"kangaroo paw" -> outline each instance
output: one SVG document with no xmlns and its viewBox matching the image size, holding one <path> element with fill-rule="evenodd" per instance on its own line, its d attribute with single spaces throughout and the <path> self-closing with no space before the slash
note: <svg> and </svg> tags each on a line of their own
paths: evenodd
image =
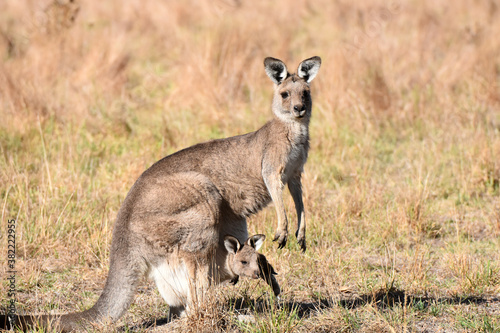
<svg viewBox="0 0 500 333">
<path fill-rule="evenodd" d="M 237 284 L 239 280 L 239 276 L 236 276 L 236 277 L 230 280 L 230 282 L 232 285 L 236 285 Z"/>
<path fill-rule="evenodd" d="M 306 244 L 306 239 L 305 235 L 299 233 L 299 230 L 297 230 L 295 236 L 296 234 L 297 240 L 297 241 L 300 247 L 302 252 L 304 253 L 305 252 L 307 247 Z"/>
<path fill-rule="evenodd" d="M 287 240 L 287 232 L 285 231 L 281 231 L 283 232 L 277 232 L 273 240 L 274 241 L 278 241 L 278 249 L 281 249 L 285 247 Z"/>
<path fill-rule="evenodd" d="M 301 249 L 302 253 L 304 253 L 305 252 L 307 247 L 306 244 L 305 238 L 301 238 L 303 239 L 298 239 L 298 243 Z"/>
</svg>

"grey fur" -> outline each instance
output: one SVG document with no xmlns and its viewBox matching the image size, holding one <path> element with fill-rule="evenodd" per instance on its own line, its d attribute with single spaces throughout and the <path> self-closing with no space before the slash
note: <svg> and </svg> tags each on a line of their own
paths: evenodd
<svg viewBox="0 0 500 333">
<path fill-rule="evenodd" d="M 58 318 L 60 328 L 67 331 L 80 327 L 81 322 L 116 321 L 129 307 L 140 279 L 147 274 L 154 278 L 163 296 L 177 315 L 211 284 L 234 279 L 241 274 L 256 277 L 242 269 L 236 273 L 233 259 L 237 256 L 228 251 L 225 235 L 233 235 L 241 244 L 248 240 L 248 235 L 246 218 L 264 207 L 273 201 L 277 212 L 278 225 L 274 240 L 278 241 L 279 248 L 283 248 L 287 242 L 288 226 L 283 200 L 283 189 L 287 184 L 295 204 L 298 217 L 297 240 L 304 252 L 306 248 L 305 233 L 306 227 L 302 194 L 301 177 L 309 148 L 309 126 L 312 105 L 309 83 L 316 74 L 321 64 L 319 56 L 304 60 L 299 66 L 299 75 L 288 73 L 283 62 L 273 58 L 265 58 L 265 71 L 276 84 L 272 104 L 275 117 L 258 130 L 247 134 L 198 144 L 177 152 L 158 161 L 142 174 L 130 190 L 119 211 L 114 228 L 110 253 L 110 271 L 102 294 L 95 305 L 87 311 L 62 316 Z M 264 268 L 259 275 L 270 284 L 275 292 L 279 293 L 279 286 L 273 275 L 274 271 L 263 256 L 257 260 Z M 167 280 L 183 285 L 189 277 L 190 284 L 189 300 L 173 297 Z M 48 321 L 54 317 L 42 316 L 41 321 Z M 238 250 L 253 248 L 249 245 Z M 249 252 L 252 256 L 256 253 L 255 249 Z M 163 281 L 162 274 L 168 275 Z"/>
</svg>

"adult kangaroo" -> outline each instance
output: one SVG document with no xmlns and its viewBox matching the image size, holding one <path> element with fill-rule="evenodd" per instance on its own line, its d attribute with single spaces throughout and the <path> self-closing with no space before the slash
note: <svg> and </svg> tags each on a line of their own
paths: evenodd
<svg viewBox="0 0 500 333">
<path fill-rule="evenodd" d="M 61 316 L 61 322 L 71 329 L 81 321 L 117 320 L 129 307 L 141 277 L 148 273 L 155 280 L 162 296 L 172 307 L 174 314 L 181 313 L 186 304 L 172 300 L 170 289 L 180 288 L 185 290 L 189 284 L 189 297 L 194 298 L 213 282 L 235 279 L 231 269 L 221 270 L 231 254 L 225 242 L 225 235 L 232 235 L 242 244 L 248 240 L 248 235 L 246 218 L 274 201 L 278 217 L 278 226 L 275 237 L 281 249 L 286 245 L 288 234 L 288 224 L 282 196 L 285 185 L 289 188 L 295 204 L 298 218 L 297 240 L 304 252 L 306 248 L 305 233 L 306 228 L 302 198 L 301 178 L 309 147 L 309 126 L 312 104 L 309 84 L 317 74 L 321 64 L 320 57 L 312 57 L 301 62 L 296 74 L 289 74 L 283 61 L 268 57 L 264 62 L 266 73 L 275 84 L 272 106 L 274 118 L 257 131 L 243 135 L 201 143 L 187 148 L 161 159 L 144 172 L 132 187 L 119 210 L 113 232 L 110 254 L 110 269 L 103 292 L 94 306 L 85 312 Z M 272 274 L 272 269 L 263 269 L 260 275 Z M 271 278 L 263 277 L 272 287 L 277 293 Z"/>
</svg>

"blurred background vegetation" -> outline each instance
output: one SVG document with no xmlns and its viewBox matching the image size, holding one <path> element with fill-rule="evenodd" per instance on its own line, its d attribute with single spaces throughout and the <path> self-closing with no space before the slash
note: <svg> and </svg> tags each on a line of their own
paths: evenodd
<svg viewBox="0 0 500 333">
<path fill-rule="evenodd" d="M 107 273 L 110 238 L 116 212 L 132 184 L 145 169 L 161 157 L 198 142 L 255 131 L 273 116 L 270 109 L 272 84 L 263 71 L 263 59 L 267 56 L 281 58 L 293 72 L 301 60 L 318 54 L 323 60 L 322 69 L 312 84 L 314 106 L 311 127 L 311 150 L 304 177 L 306 216 L 308 220 L 308 251 L 301 255 L 293 237 L 282 251 L 268 241 L 263 251 L 278 271 L 285 302 L 329 304 L 326 309 L 306 316 L 274 309 L 259 314 L 263 319 L 247 326 L 233 323 L 230 311 L 210 329 L 278 332 L 295 330 L 322 331 L 500 331 L 500 54 L 500 4 L 497 0 L 421 1 L 402 0 L 324 1 L 260 1 L 222 0 L 152 1 L 4 0 L 0 2 L 0 187 L 2 198 L 2 231 L 10 218 L 17 218 L 17 287 L 20 312 L 72 311 L 89 307 L 99 295 Z M 165 316 L 166 307 L 148 283 L 122 324 Z M 276 223 L 275 210 L 267 208 L 249 221 L 250 232 L 264 233 L 271 239 Z M 228 295 L 249 294 L 257 282 L 250 281 L 228 290 Z M 290 222 L 296 222 L 292 199 L 286 196 Z M 341 306 L 346 299 L 362 299 L 360 306 Z M 0 234 L 2 252 L 7 250 L 6 233 Z M 191 325 L 211 325 L 198 316 Z M 3 280 L 0 295 L 8 286 Z M 260 283 L 257 293 L 267 288 Z"/>
</svg>

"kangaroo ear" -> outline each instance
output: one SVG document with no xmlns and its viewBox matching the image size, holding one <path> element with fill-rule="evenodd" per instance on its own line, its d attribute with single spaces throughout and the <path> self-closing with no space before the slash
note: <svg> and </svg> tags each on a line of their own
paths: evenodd
<svg viewBox="0 0 500 333">
<path fill-rule="evenodd" d="M 240 242 L 235 237 L 231 236 L 227 235 L 229 236 L 225 236 L 224 241 L 224 245 L 227 251 L 232 254 L 236 254 L 240 248 L 241 246 Z"/>
<path fill-rule="evenodd" d="M 265 58 L 264 63 L 266 73 L 271 79 L 274 83 L 278 85 L 286 78 L 288 74 L 286 66 L 281 60 L 270 57 L 266 57 L 268 58 Z"/>
<path fill-rule="evenodd" d="M 249 245 L 257 251 L 258 251 L 263 244 L 263 243 L 265 239 L 265 235 L 261 234 L 257 234 L 252 236 L 247 239 L 246 244 Z"/>
<path fill-rule="evenodd" d="M 317 74 L 321 65 L 321 58 L 317 56 L 310 58 L 303 61 L 299 65 L 297 73 L 299 77 L 303 78 L 307 83 L 310 83 L 314 78 Z"/>
</svg>

